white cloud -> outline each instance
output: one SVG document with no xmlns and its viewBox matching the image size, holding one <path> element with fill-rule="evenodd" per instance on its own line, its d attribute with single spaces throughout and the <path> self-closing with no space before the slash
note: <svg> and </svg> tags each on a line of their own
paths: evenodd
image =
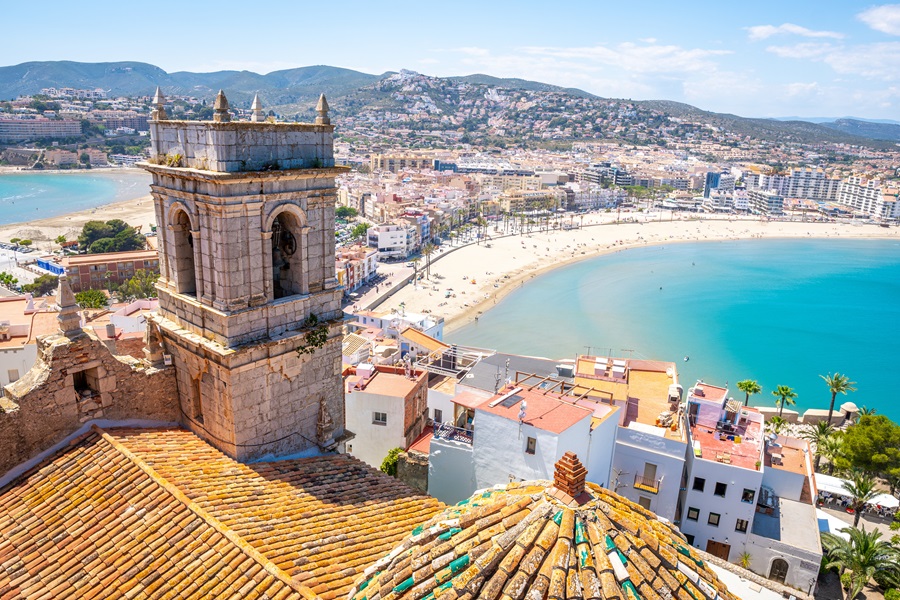
<svg viewBox="0 0 900 600">
<path fill-rule="evenodd" d="M 874 30 L 893 35 L 900 35 L 900 4 L 888 4 L 870 8 L 858 14 L 857 18 Z"/>
<path fill-rule="evenodd" d="M 439 64 L 440 61 L 436 59 L 432 58 L 423 58 L 416 61 L 420 64 L 429 65 Z"/>
<path fill-rule="evenodd" d="M 811 59 L 820 58 L 835 50 L 836 46 L 828 43 L 800 43 L 787 46 L 771 46 L 767 47 L 767 51 L 783 58 L 806 59 Z"/>
<path fill-rule="evenodd" d="M 528 47 L 521 49 L 526 53 L 533 56 L 543 56 L 566 59 L 581 60 L 599 65 L 621 68 L 633 73 L 656 73 L 689 72 L 708 70 L 715 67 L 712 57 L 731 54 L 731 51 L 723 50 L 688 49 L 672 45 L 639 45 L 632 43 L 623 43 L 613 47 L 602 46 L 566 48 L 550 47 Z"/>
<path fill-rule="evenodd" d="M 842 39 L 845 37 L 842 33 L 830 31 L 819 31 L 813 30 L 791 23 L 786 23 L 777 26 L 771 25 L 766 25 L 754 26 L 745 28 L 749 33 L 749 38 L 754 41 L 766 39 L 775 35 L 783 34 L 798 35 L 803 37 L 816 38 L 825 38 Z"/>
<path fill-rule="evenodd" d="M 463 54 L 471 56 L 486 56 L 490 54 L 489 50 L 484 48 L 476 47 L 462 47 L 454 49 L 454 50 Z"/>
</svg>

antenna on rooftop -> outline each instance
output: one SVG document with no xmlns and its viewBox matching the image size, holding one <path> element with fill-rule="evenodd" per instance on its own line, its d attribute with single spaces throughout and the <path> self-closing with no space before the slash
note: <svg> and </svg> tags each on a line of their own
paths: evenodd
<svg viewBox="0 0 900 600">
<path fill-rule="evenodd" d="M 495 375 L 495 379 L 494 394 L 498 393 L 502 379 L 499 366 L 497 366 L 497 370 Z"/>
<path fill-rule="evenodd" d="M 518 418 L 520 422 L 520 424 L 524 422 L 526 415 L 527 404 L 526 400 L 523 399 L 521 404 L 519 413 L 518 414 Z"/>
</svg>

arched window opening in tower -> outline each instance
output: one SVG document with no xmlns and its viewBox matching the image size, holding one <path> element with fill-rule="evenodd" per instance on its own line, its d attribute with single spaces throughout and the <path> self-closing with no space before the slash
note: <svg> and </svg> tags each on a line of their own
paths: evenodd
<svg viewBox="0 0 900 600">
<path fill-rule="evenodd" d="M 301 223 L 295 215 L 287 212 L 281 212 L 275 219 L 272 225 L 272 264 L 274 299 L 305 293 L 303 286 L 301 235 Z"/>
<path fill-rule="evenodd" d="M 193 242 L 190 219 L 185 211 L 178 211 L 173 228 L 174 240 L 175 271 L 176 289 L 179 294 L 196 295 L 195 264 Z"/>
</svg>

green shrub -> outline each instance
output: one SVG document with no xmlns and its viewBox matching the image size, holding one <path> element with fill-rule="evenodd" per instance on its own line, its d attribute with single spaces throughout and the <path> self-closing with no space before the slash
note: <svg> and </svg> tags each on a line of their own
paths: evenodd
<svg viewBox="0 0 900 600">
<path fill-rule="evenodd" d="M 900 600 L 900 591 L 896 588 L 890 588 L 885 591 L 884 596 L 885 600 Z"/>
<path fill-rule="evenodd" d="M 841 583 L 843 589 L 848 590 L 852 587 L 852 575 L 849 571 L 845 571 L 844 573 L 840 575 L 840 579 Z"/>
<path fill-rule="evenodd" d="M 397 463 L 399 459 L 399 455 L 404 452 L 402 448 L 397 447 L 390 450 L 382 463 L 380 470 L 385 473 L 391 476 L 396 476 L 397 468 Z"/>
</svg>

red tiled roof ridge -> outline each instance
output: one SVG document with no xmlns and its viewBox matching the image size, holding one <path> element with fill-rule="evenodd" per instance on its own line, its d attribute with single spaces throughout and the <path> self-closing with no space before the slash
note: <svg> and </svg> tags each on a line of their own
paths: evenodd
<svg viewBox="0 0 900 600">
<path fill-rule="evenodd" d="M 89 433 L 96 433 L 161 487 L 214 529 L 231 541 L 242 552 L 257 563 L 268 573 L 281 581 L 303 597 L 309 600 L 320 600 L 318 596 L 309 588 L 296 582 L 286 573 L 254 548 L 238 534 L 226 526 L 188 497 L 179 489 L 155 471 L 152 467 L 104 430 L 96 425 L 92 425 Z"/>
</svg>

